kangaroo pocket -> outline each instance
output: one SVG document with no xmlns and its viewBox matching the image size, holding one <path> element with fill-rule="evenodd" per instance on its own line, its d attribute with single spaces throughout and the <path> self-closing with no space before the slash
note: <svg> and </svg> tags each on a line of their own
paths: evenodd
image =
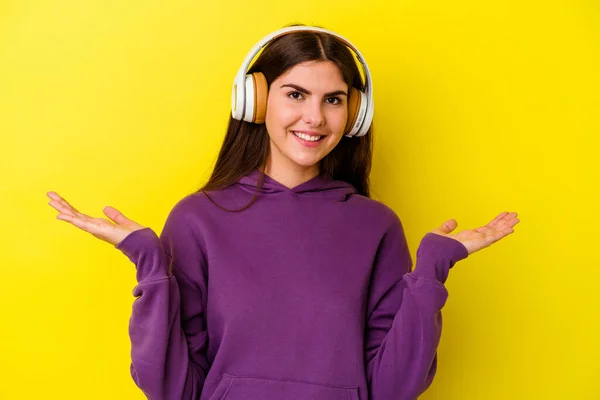
<svg viewBox="0 0 600 400">
<path fill-rule="evenodd" d="M 210 400 L 360 400 L 357 387 L 350 387 L 334 386 L 310 383 L 284 380 L 276 380 L 260 378 L 240 377 L 229 374 L 224 374 L 223 378 L 210 398 Z"/>
</svg>

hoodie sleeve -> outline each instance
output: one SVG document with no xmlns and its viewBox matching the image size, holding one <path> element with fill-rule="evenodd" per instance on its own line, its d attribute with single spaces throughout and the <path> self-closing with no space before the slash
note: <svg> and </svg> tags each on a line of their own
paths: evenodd
<svg viewBox="0 0 600 400">
<path fill-rule="evenodd" d="M 394 222 L 381 240 L 372 273 L 368 305 L 365 359 L 370 392 L 372 400 L 414 400 L 430 386 L 436 372 L 437 362 L 437 348 L 441 337 L 442 321 L 441 310 L 447 300 L 448 292 L 444 285 L 450 268 L 458 261 L 468 256 L 468 250 L 457 240 L 431 233 L 424 236 L 417 251 L 417 264 L 411 273 L 412 261 L 401 222 L 396 215 Z"/>
<path fill-rule="evenodd" d="M 149 227 L 133 232 L 115 246 L 125 254 L 136 266 L 137 284 L 133 290 L 134 299 L 129 324 L 129 332 L 131 343 L 131 361 L 130 371 L 134 381 L 150 400 L 184 400 L 199 399 L 208 368 L 206 355 L 207 337 L 204 310 L 206 291 L 205 260 L 201 236 L 192 229 L 181 203 L 174 207 L 167 219 L 160 238 Z"/>
</svg>

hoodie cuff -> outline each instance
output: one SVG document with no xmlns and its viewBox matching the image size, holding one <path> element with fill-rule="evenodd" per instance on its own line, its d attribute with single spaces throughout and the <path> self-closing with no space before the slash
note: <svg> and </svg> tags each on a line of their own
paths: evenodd
<svg viewBox="0 0 600 400">
<path fill-rule="evenodd" d="M 166 255 L 163 250 L 162 244 L 160 239 L 152 229 L 148 227 L 133 232 L 128 235 L 120 242 L 114 246 L 125 254 L 136 266 L 137 271 L 136 276 L 138 283 L 143 280 L 158 279 L 168 277 L 167 268 L 168 264 Z"/>
<path fill-rule="evenodd" d="M 429 232 L 422 239 L 417 252 L 417 261 L 413 275 L 416 277 L 434 280 L 445 283 L 449 274 L 449 270 L 453 267 L 455 263 L 463 259 L 467 258 L 469 254 L 467 249 L 460 241 L 444 236 Z"/>
</svg>

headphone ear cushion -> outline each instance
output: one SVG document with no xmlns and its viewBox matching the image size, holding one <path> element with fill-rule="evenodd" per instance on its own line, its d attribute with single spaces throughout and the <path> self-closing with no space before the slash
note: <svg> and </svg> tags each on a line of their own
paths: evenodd
<svg viewBox="0 0 600 400">
<path fill-rule="evenodd" d="M 268 84 L 266 79 L 263 73 L 259 72 L 252 73 L 252 75 L 254 86 L 254 108 L 253 123 L 261 124 L 265 122 L 268 94 Z"/>
<path fill-rule="evenodd" d="M 348 115 L 347 122 L 345 127 L 344 134 L 348 134 L 352 129 L 355 123 L 360 110 L 361 102 L 361 95 L 358 89 L 352 87 L 349 94 L 348 101 Z"/>
</svg>

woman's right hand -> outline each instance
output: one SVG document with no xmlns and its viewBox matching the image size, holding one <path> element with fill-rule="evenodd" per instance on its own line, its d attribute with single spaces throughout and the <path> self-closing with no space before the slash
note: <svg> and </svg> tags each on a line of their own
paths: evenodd
<svg viewBox="0 0 600 400">
<path fill-rule="evenodd" d="M 50 191 L 46 194 L 52 200 L 48 203 L 61 213 L 57 217 L 57 219 L 65 221 L 85 231 L 90 233 L 97 238 L 107 242 L 113 245 L 117 245 L 131 233 L 138 230 L 146 228 L 128 219 L 120 212 L 112 207 L 108 206 L 103 209 L 104 214 L 112 221 L 101 218 L 94 218 L 79 212 L 64 199 L 55 192 Z"/>
</svg>

